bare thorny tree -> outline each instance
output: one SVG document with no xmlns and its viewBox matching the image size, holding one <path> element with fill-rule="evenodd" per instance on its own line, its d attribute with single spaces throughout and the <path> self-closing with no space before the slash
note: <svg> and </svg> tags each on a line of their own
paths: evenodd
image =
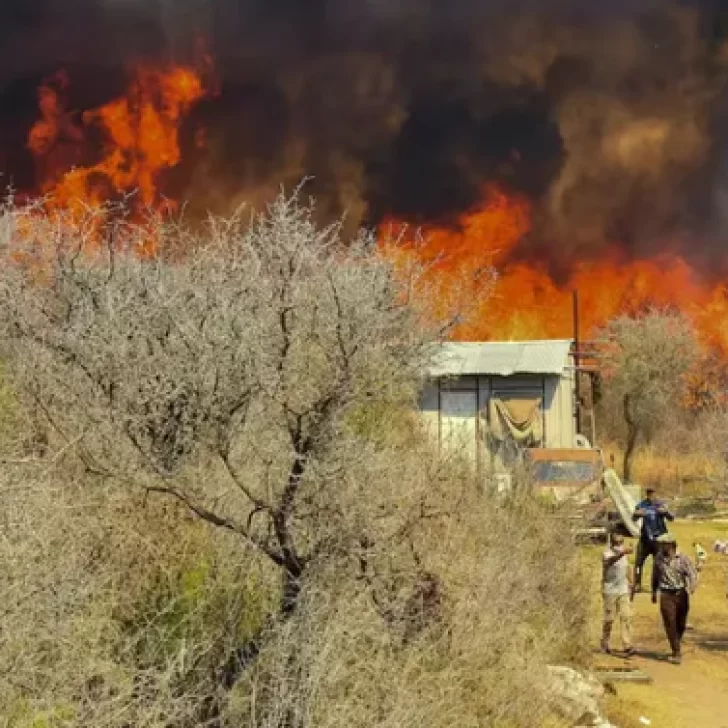
<svg viewBox="0 0 728 728">
<path fill-rule="evenodd" d="M 367 470 L 377 466 L 376 445 L 358 435 L 350 423 L 384 408 L 412 404 L 422 370 L 442 329 L 414 299 L 427 300 L 426 277 L 417 266 L 383 257 L 368 233 L 344 245 L 337 225 L 322 230 L 315 226 L 312 207 L 282 195 L 264 214 L 209 221 L 203 231 L 159 222 L 153 231 L 158 254 L 139 256 L 136 247 L 149 241 L 150 230 L 121 221 L 70 221 L 29 210 L 7 210 L 2 218 L 0 312 L 7 355 L 18 391 L 44 416 L 52 440 L 63 453 L 79 458 L 89 473 L 178 500 L 202 520 L 239 536 L 241 543 L 265 556 L 281 573 L 280 618 L 294 612 L 305 576 L 316 562 L 371 546 L 371 536 L 362 531 L 363 514 L 351 512 L 345 495 L 352 482 L 365 489 Z M 220 673 L 220 683 L 230 687 L 261 646 L 255 641 L 238 646 Z"/>
</svg>

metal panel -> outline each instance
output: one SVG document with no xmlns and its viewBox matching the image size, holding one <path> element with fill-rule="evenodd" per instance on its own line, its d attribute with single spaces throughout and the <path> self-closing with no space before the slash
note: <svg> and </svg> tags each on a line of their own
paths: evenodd
<svg viewBox="0 0 728 728">
<path fill-rule="evenodd" d="M 530 375 L 516 375 L 509 377 L 495 376 L 491 378 L 493 388 L 502 391 L 537 390 L 542 388 L 543 375 Z"/>
<path fill-rule="evenodd" d="M 438 408 L 438 389 L 437 384 L 428 381 L 420 394 L 419 401 L 419 409 L 424 412 L 437 412 Z"/>
<path fill-rule="evenodd" d="M 478 396 L 477 392 L 452 392 L 442 391 L 440 396 L 441 408 L 440 433 L 442 449 L 451 454 L 463 454 L 475 462 L 477 459 L 477 419 Z"/>
<path fill-rule="evenodd" d="M 570 352 L 572 344 L 571 340 L 546 340 L 548 341 L 464 343 L 447 343 L 442 345 L 430 368 L 430 375 L 434 377 L 471 375 L 488 375 L 511 376 L 515 374 L 542 374 L 561 375 L 570 362 Z"/>
<path fill-rule="evenodd" d="M 489 404 L 492 390 L 491 381 L 492 378 L 488 376 L 479 376 L 478 407 L 477 434 L 478 450 L 478 463 L 479 467 L 482 471 L 489 472 L 493 470 L 493 457 L 487 442 L 487 433 L 490 425 L 489 418 Z"/>
<path fill-rule="evenodd" d="M 545 417 L 545 428 L 544 447 L 549 448 L 559 448 L 564 447 L 562 436 L 562 429 L 563 421 L 561 409 L 560 384 L 560 379 L 557 377 L 545 377 L 545 399 L 544 403 Z"/>
<path fill-rule="evenodd" d="M 574 412 L 574 382 L 573 377 L 570 372 L 563 377 L 546 377 L 546 430 L 545 447 L 552 448 L 569 448 L 574 447 L 576 428 Z"/>
<path fill-rule="evenodd" d="M 425 385 L 419 399 L 419 409 L 427 432 L 436 441 L 438 437 L 438 432 L 440 415 L 439 408 L 439 388 L 436 383 L 428 382 Z"/>
<path fill-rule="evenodd" d="M 468 376 L 460 376 L 444 378 L 441 381 L 441 387 L 443 391 L 475 391 L 478 386 L 478 377 L 470 375 Z"/>
</svg>

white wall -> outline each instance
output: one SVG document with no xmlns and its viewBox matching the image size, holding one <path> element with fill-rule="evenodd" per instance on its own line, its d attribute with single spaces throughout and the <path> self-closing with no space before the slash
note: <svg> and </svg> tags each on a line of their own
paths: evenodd
<svg viewBox="0 0 728 728">
<path fill-rule="evenodd" d="M 441 411 L 440 424 L 440 445 L 446 452 L 463 456 L 474 462 L 478 460 L 480 448 L 478 433 L 479 427 L 478 416 L 478 394 L 476 389 L 472 391 L 441 391 L 440 396 Z"/>
<path fill-rule="evenodd" d="M 437 382 L 428 381 L 425 385 L 421 393 L 419 401 L 419 408 L 427 431 L 436 443 L 439 442 L 439 391 Z"/>
<path fill-rule="evenodd" d="M 575 405 L 575 376 L 573 371 L 569 371 L 562 377 L 546 377 L 546 414 L 545 418 L 546 438 L 546 447 L 553 448 L 573 448 L 576 434 Z"/>
<path fill-rule="evenodd" d="M 508 377 L 488 376 L 468 377 L 430 382 L 425 386 L 420 399 L 420 407 L 426 427 L 438 446 L 449 452 L 461 452 L 487 468 L 493 465 L 480 430 L 487 421 L 490 397 L 494 395 L 520 393 L 543 397 L 544 446 L 551 448 L 573 448 L 575 433 L 574 404 L 574 372 L 569 372 L 563 377 L 553 376 L 527 375 Z"/>
</svg>

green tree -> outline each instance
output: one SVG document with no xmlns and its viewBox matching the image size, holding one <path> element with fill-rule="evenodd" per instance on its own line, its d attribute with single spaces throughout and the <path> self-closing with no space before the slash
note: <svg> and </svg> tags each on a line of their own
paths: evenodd
<svg viewBox="0 0 728 728">
<path fill-rule="evenodd" d="M 644 439 L 653 424 L 671 408 L 681 406 L 681 400 L 685 392 L 686 375 L 700 357 L 700 347 L 694 327 L 684 315 L 670 311 L 651 309 L 636 316 L 621 316 L 611 321 L 602 331 L 600 337 L 605 340 L 602 364 L 605 387 L 605 406 L 620 410 L 626 429 L 623 471 L 625 481 L 632 482 L 633 460 L 639 442 Z"/>
</svg>

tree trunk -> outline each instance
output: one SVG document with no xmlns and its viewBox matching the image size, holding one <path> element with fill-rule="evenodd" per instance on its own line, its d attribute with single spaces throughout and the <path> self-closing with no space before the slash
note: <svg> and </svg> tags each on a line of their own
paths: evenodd
<svg viewBox="0 0 728 728">
<path fill-rule="evenodd" d="M 298 602 L 301 591 L 301 570 L 297 566 L 294 570 L 284 569 L 282 578 L 283 582 L 282 587 L 281 615 L 285 618 L 293 614 L 298 605 Z"/>
<path fill-rule="evenodd" d="M 271 616 L 256 634 L 245 644 L 234 650 L 221 670 L 218 680 L 222 693 L 205 700 L 201 706 L 197 717 L 199 722 L 210 728 L 220 728 L 222 711 L 227 696 L 244 673 L 258 658 L 267 634 L 277 620 L 285 621 L 293 615 L 297 609 L 302 587 L 301 580 L 303 573 L 297 565 L 292 570 L 284 567 L 282 574 L 282 595 L 278 613 Z"/>
<path fill-rule="evenodd" d="M 278 613 L 270 616 L 265 625 L 245 644 L 235 649 L 229 657 L 220 674 L 219 683 L 226 695 L 233 688 L 243 674 L 258 657 L 267 634 L 276 621 L 285 621 L 294 614 L 299 604 L 306 561 L 299 556 L 289 524 L 289 518 L 303 475 L 305 466 L 303 457 L 298 457 L 292 466 L 279 508 L 273 515 L 272 524 L 277 538 L 280 551 L 280 558 L 273 561 L 281 568 L 281 598 Z M 202 709 L 205 719 L 203 723 L 213 728 L 219 728 L 222 702 L 224 698 L 217 697 Z M 300 432 L 294 432 L 292 438 L 297 451 L 306 449 L 301 447 Z"/>
<path fill-rule="evenodd" d="M 623 410 L 625 422 L 627 426 L 627 439 L 623 463 L 623 477 L 625 483 L 632 483 L 632 463 L 635 452 L 639 434 L 639 429 L 633 415 L 630 394 L 625 394 L 623 401 Z"/>
</svg>

